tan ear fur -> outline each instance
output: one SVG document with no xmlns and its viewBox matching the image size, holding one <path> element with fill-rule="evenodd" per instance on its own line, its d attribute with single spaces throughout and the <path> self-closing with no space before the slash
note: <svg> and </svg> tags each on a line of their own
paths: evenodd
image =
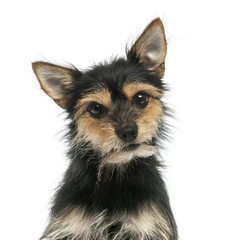
<svg viewBox="0 0 234 240">
<path fill-rule="evenodd" d="M 51 97 L 59 106 L 65 109 L 71 92 L 72 90 L 73 84 L 72 84 L 75 80 L 73 76 L 74 76 L 74 72 L 76 71 L 65 67 L 59 66 L 45 62 L 33 62 L 32 65 L 33 70 L 41 86 L 41 87 L 47 95 Z"/>
<path fill-rule="evenodd" d="M 156 18 L 148 25 L 140 36 L 132 47 L 128 55 L 137 57 L 140 63 L 142 63 L 148 67 L 148 69 L 153 70 L 157 73 L 157 75 L 161 77 L 164 75 L 165 67 L 165 61 L 167 50 L 167 44 L 164 29 L 162 22 L 160 18 Z"/>
</svg>

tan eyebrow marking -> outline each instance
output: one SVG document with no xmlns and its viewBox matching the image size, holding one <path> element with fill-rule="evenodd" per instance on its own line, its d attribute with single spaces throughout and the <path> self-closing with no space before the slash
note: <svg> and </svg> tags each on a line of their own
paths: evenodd
<svg viewBox="0 0 234 240">
<path fill-rule="evenodd" d="M 151 96 L 155 98 L 161 98 L 162 96 L 162 91 L 159 89 L 151 85 L 146 83 L 130 82 L 131 83 L 126 83 L 123 87 L 123 92 L 129 101 L 131 100 L 134 95 L 138 92 L 143 91 L 147 93 Z"/>
<path fill-rule="evenodd" d="M 83 96 L 78 102 L 75 108 L 77 109 L 76 117 L 77 116 L 78 116 L 85 112 L 87 110 L 88 106 L 91 102 L 96 102 L 104 106 L 108 109 L 112 108 L 111 107 L 111 97 L 110 92 L 105 88 L 100 89 L 102 90 L 97 90 L 97 91 L 92 93 L 88 93 L 88 94 Z"/>
</svg>

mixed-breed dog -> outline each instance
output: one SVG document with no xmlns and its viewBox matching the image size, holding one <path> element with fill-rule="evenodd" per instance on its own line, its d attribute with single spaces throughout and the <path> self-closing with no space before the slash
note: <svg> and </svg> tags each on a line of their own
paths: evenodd
<svg viewBox="0 0 234 240">
<path fill-rule="evenodd" d="M 162 80 L 165 69 L 165 61 L 167 46 L 163 25 L 159 17 L 150 23 L 129 50 L 127 50 L 125 58 L 117 58 L 109 62 L 101 63 L 86 71 L 81 72 L 73 66 L 69 67 L 60 66 L 45 62 L 36 62 L 32 64 L 34 72 L 43 90 L 61 107 L 67 112 L 69 123 L 67 137 L 69 144 L 68 156 L 70 163 L 62 181 L 53 199 L 48 226 L 40 239 L 57 240 L 178 240 L 177 229 L 164 182 L 161 176 L 160 151 L 161 141 L 165 136 L 167 131 L 164 118 L 168 113 L 167 108 L 162 100 L 166 87 Z"/>
</svg>

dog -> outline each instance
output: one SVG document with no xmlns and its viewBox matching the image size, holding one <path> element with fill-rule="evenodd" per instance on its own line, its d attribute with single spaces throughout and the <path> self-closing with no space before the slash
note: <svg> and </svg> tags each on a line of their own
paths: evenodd
<svg viewBox="0 0 234 240">
<path fill-rule="evenodd" d="M 178 240 L 176 223 L 171 209 L 168 195 L 161 173 L 160 149 L 162 140 L 165 136 L 166 130 L 165 117 L 168 113 L 167 108 L 163 102 L 162 98 L 167 88 L 162 79 L 164 75 L 167 44 L 163 25 L 160 19 L 156 18 L 149 24 L 131 47 L 127 49 L 125 58 L 116 58 L 109 61 L 95 65 L 91 69 L 82 72 L 73 66 L 66 67 L 56 65 L 46 62 L 32 62 L 32 68 L 44 92 L 66 111 L 69 120 L 67 137 L 69 148 L 67 155 L 70 161 L 64 177 L 55 194 L 50 213 L 50 219 L 41 239 L 56 240 Z"/>
</svg>

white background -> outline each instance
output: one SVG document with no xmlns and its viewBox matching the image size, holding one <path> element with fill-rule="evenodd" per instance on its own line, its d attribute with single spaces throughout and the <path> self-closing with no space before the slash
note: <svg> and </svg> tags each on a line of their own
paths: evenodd
<svg viewBox="0 0 234 240">
<path fill-rule="evenodd" d="M 165 80 L 171 88 L 166 100 L 176 112 L 176 120 L 171 121 L 175 127 L 172 142 L 166 144 L 167 148 L 163 155 L 168 167 L 164 173 L 178 227 L 181 240 L 207 240 L 234 239 L 233 229 L 234 225 L 234 173 L 234 143 L 234 116 L 233 112 L 234 98 L 233 90 L 234 22 L 233 5 L 231 0 L 215 1 L 196 0 L 152 1 L 147 0 L 141 1 L 58 1 L 43 0 L 37 1 L 8 1 L 0 4 L 0 93 L 1 115 L 0 134 L 1 138 L 0 165 L 0 219 L 1 223 L 0 238 L 5 239 L 29 240 L 38 239 L 46 224 L 50 199 L 67 165 L 64 142 L 60 141 L 62 134 L 58 134 L 64 127 L 65 113 L 48 97 L 41 90 L 31 68 L 31 61 L 46 60 L 61 64 L 72 63 L 80 69 L 84 69 L 92 64 L 109 58 L 113 55 L 123 56 L 126 42 L 131 43 L 150 21 L 158 15 L 163 19 L 168 41 L 168 51 Z"/>
</svg>

